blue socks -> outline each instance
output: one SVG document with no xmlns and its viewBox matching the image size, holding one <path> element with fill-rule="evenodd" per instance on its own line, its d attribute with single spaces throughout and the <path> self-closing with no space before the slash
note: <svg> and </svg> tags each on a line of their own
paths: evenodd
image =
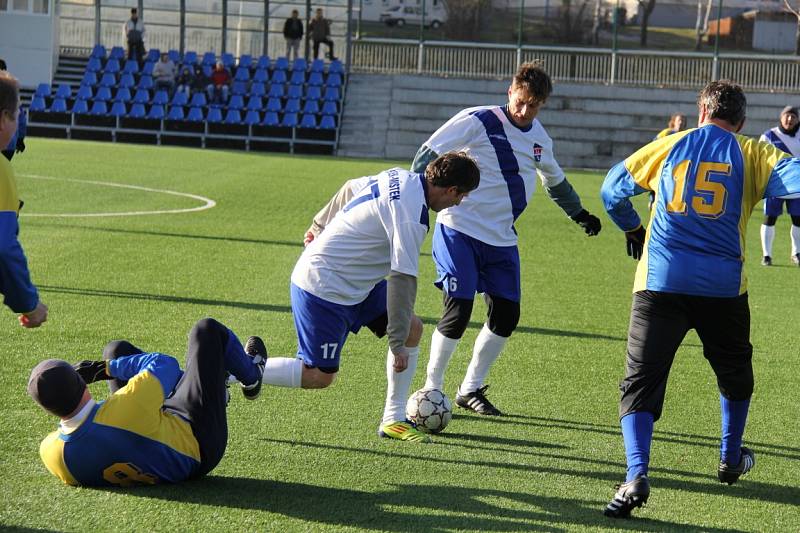
<svg viewBox="0 0 800 533">
<path fill-rule="evenodd" d="M 742 439 L 746 423 L 750 400 L 744 400 L 736 401 L 730 400 L 720 395 L 722 435 L 720 450 L 720 460 L 732 466 L 736 466 L 740 463 L 741 457 L 741 453 Z"/>
<path fill-rule="evenodd" d="M 654 420 L 653 414 L 649 412 L 635 412 L 624 416 L 620 421 L 623 435 L 627 461 L 627 469 L 626 482 L 647 474 L 649 462 Z"/>
<path fill-rule="evenodd" d="M 244 385 L 251 385 L 257 382 L 261 378 L 256 365 L 252 363 L 252 358 L 246 354 L 237 336 L 228 328 L 228 337 L 224 352 L 225 369 Z"/>
</svg>

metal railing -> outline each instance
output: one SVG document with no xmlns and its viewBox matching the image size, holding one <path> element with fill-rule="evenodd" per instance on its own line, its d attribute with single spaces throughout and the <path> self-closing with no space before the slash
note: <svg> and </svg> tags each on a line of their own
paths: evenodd
<svg viewBox="0 0 800 533">
<path fill-rule="evenodd" d="M 398 74 L 417 74 L 472 78 L 509 78 L 520 62 L 535 59 L 543 60 L 547 70 L 555 80 L 568 82 L 618 84 L 659 87 L 699 88 L 712 79 L 726 78 L 734 80 L 748 90 L 794 93 L 800 93 L 800 57 L 794 56 L 737 54 L 714 55 L 710 53 L 670 52 L 539 46 L 524 46 L 442 41 L 397 40 L 365 38 L 353 41 L 352 63 L 349 68 L 354 72 Z"/>
</svg>

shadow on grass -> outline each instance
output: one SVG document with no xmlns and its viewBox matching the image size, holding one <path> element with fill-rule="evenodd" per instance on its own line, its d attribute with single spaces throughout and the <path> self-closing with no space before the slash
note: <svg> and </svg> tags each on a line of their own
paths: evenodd
<svg viewBox="0 0 800 533">
<path fill-rule="evenodd" d="M 344 526 L 383 531 L 546 531 L 557 532 L 576 526 L 634 529 L 638 531 L 669 531 L 678 528 L 682 531 L 732 532 L 737 530 L 702 527 L 644 518 L 628 521 L 617 521 L 601 516 L 603 502 L 546 496 L 517 491 L 513 492 L 450 486 L 390 484 L 386 491 L 372 492 L 281 481 L 215 476 L 210 476 L 204 479 L 191 482 L 179 488 L 159 486 L 135 489 L 129 492 L 137 496 L 239 509 L 264 511 L 309 522 L 331 526 Z"/>
<path fill-rule="evenodd" d="M 516 333 L 523 333 L 562 337 L 609 340 L 619 342 L 626 342 L 627 338 L 616 337 L 595 333 L 565 330 L 544 328 L 525 326 L 519 326 L 513 331 Z M 421 321 L 427 325 L 434 326 L 438 324 L 440 319 L 436 318 L 420 316 Z M 479 330 L 483 327 L 483 323 L 470 321 L 468 326 Z"/>
<path fill-rule="evenodd" d="M 0 531 L 3 531 L 5 533 L 54 533 L 62 531 L 60 530 L 41 528 L 35 528 L 16 526 L 8 525 L 0 522 Z"/>
</svg>

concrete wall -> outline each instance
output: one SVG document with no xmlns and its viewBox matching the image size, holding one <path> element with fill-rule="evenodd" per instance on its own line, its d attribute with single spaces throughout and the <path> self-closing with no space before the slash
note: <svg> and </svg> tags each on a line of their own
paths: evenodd
<svg viewBox="0 0 800 533">
<path fill-rule="evenodd" d="M 51 2 L 50 13 L 46 15 L 11 12 L 3 12 L 0 16 L 0 55 L 7 63 L 9 72 L 19 79 L 22 87 L 34 87 L 42 82 L 50 82 L 57 66 L 58 56 L 58 32 L 57 15 L 53 15 L 53 6 Z"/>
</svg>

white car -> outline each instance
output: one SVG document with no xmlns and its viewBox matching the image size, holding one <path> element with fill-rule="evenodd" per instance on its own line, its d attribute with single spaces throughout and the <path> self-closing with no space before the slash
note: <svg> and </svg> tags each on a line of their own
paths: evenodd
<svg viewBox="0 0 800 533">
<path fill-rule="evenodd" d="M 414 24 L 418 25 L 422 20 L 422 11 L 421 7 L 396 5 L 381 13 L 380 17 L 380 21 L 390 26 L 396 26 L 401 27 L 407 24 Z M 435 29 L 439 28 L 446 20 L 446 16 L 443 17 L 441 13 L 433 13 L 425 12 L 425 26 Z"/>
</svg>

